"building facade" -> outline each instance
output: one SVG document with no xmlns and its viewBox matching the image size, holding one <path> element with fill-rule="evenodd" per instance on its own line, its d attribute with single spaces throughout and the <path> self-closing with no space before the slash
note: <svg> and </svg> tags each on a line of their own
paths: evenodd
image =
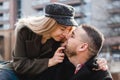
<svg viewBox="0 0 120 80">
<path fill-rule="evenodd" d="M 15 0 L 0 0 L 0 58 L 1 56 L 0 60 L 10 60 L 11 58 L 11 51 L 14 43 L 13 42 L 13 35 L 14 37 L 13 33 L 14 29 L 14 24 L 16 20 L 16 4 Z"/>
</svg>

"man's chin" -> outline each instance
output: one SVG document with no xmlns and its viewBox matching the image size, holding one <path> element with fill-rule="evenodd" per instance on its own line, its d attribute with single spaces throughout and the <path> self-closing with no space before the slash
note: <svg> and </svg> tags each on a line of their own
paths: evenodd
<svg viewBox="0 0 120 80">
<path fill-rule="evenodd" d="M 67 50 L 64 50 L 64 52 L 66 55 L 66 56 L 70 58 L 71 57 L 75 56 L 77 54 L 72 52 L 71 52 Z"/>
<path fill-rule="evenodd" d="M 66 49 L 64 49 L 64 52 L 67 56 L 68 58 L 70 56 L 69 51 Z"/>
</svg>

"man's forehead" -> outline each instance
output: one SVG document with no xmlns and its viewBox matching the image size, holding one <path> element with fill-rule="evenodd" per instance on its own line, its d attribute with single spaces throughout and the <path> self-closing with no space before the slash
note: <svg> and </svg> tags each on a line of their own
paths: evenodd
<svg viewBox="0 0 120 80">
<path fill-rule="evenodd" d="M 73 33 L 77 33 L 78 34 L 82 32 L 84 30 L 80 27 L 76 28 L 73 32 Z"/>
</svg>

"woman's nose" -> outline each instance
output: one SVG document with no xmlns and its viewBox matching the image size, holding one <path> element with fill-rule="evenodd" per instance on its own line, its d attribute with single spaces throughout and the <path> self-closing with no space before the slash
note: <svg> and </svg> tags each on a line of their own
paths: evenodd
<svg viewBox="0 0 120 80">
<path fill-rule="evenodd" d="M 66 35 L 66 39 L 69 39 L 70 35 L 68 35 L 70 34 Z"/>
<path fill-rule="evenodd" d="M 62 35 L 66 37 L 68 34 L 65 32 L 61 33 L 64 34 Z"/>
<path fill-rule="evenodd" d="M 72 33 L 68 33 L 64 32 L 63 34 L 62 32 L 63 36 L 65 36 L 66 39 L 70 38 L 71 34 Z"/>
</svg>

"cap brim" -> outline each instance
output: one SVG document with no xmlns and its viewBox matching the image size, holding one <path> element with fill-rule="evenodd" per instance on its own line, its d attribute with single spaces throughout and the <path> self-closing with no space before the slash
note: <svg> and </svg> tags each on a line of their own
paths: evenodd
<svg viewBox="0 0 120 80">
<path fill-rule="evenodd" d="M 54 19 L 58 22 L 57 23 L 68 26 L 78 26 L 77 22 L 73 19 Z"/>
</svg>

